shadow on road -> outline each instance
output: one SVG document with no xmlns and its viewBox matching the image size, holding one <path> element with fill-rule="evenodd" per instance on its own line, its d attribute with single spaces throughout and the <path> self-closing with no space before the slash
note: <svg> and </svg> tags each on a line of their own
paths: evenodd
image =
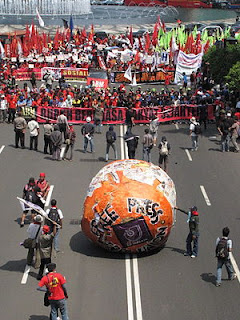
<svg viewBox="0 0 240 320">
<path fill-rule="evenodd" d="M 214 275 L 211 273 L 203 273 L 199 276 L 201 276 L 202 280 L 206 282 L 211 283 L 215 286 L 216 282 L 216 278 L 215 275 Z"/>
<path fill-rule="evenodd" d="M 49 320 L 49 317 L 44 315 L 31 315 L 28 320 Z"/>
<path fill-rule="evenodd" d="M 26 260 L 25 258 L 21 260 L 15 260 L 9 261 L 5 264 L 1 266 L 0 265 L 0 270 L 4 270 L 8 271 L 19 272 L 23 273 L 26 265 Z"/>
<path fill-rule="evenodd" d="M 171 251 L 176 252 L 182 255 L 186 252 L 185 250 L 177 248 L 166 246 L 164 247 L 167 249 L 171 249 Z"/>
<path fill-rule="evenodd" d="M 113 259 L 125 259 L 125 254 L 123 253 L 109 252 L 91 242 L 92 241 L 88 240 L 82 231 L 81 231 L 72 236 L 72 237 L 69 244 L 72 251 L 76 252 L 89 256 L 102 258 Z M 137 254 L 137 257 L 140 258 L 147 257 L 155 254 L 160 252 L 162 248 L 157 248 L 157 249 L 142 253 Z"/>
</svg>

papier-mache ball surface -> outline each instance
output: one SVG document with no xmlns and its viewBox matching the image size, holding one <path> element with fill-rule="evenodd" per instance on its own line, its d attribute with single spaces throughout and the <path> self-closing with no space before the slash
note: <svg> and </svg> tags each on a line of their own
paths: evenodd
<svg viewBox="0 0 240 320">
<path fill-rule="evenodd" d="M 81 223 L 82 229 L 86 236 L 95 243 L 104 248 L 110 251 L 128 253 L 145 252 L 159 248 L 163 246 L 167 240 L 175 220 L 175 215 L 176 195 L 175 186 L 171 178 L 160 168 L 154 164 L 138 160 L 119 160 L 111 163 L 103 167 L 92 180 L 89 186 L 83 209 L 83 217 Z"/>
</svg>

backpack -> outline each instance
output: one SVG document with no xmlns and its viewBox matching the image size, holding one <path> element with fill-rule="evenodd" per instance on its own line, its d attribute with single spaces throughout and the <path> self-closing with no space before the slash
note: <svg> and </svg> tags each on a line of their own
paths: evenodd
<svg viewBox="0 0 240 320">
<path fill-rule="evenodd" d="M 60 224 L 60 219 L 58 211 L 56 208 L 51 208 L 48 215 L 48 218 L 54 221 L 59 224 Z M 50 226 L 50 228 L 53 228 L 53 223 L 47 219 L 46 220 L 46 225 Z"/>
<path fill-rule="evenodd" d="M 111 131 L 107 131 L 106 136 L 107 143 L 111 144 L 114 143 L 115 140 L 114 139 L 113 133 Z"/>
<path fill-rule="evenodd" d="M 222 238 L 221 238 L 216 247 L 216 257 L 222 259 L 228 259 L 229 254 L 228 250 L 227 241 L 229 240 Z"/>
<path fill-rule="evenodd" d="M 168 148 L 167 144 L 168 146 L 168 142 L 167 141 L 165 142 L 161 142 L 161 149 L 159 151 L 160 155 L 168 155 L 169 151 Z"/>
<path fill-rule="evenodd" d="M 200 124 L 196 123 L 198 124 L 194 124 L 194 133 L 197 135 L 201 134 L 202 132 Z"/>
</svg>

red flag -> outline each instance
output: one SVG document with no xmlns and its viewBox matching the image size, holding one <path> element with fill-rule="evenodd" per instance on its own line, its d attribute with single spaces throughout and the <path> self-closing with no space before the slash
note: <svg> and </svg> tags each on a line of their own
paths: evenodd
<svg viewBox="0 0 240 320">
<path fill-rule="evenodd" d="M 141 42 L 141 37 L 140 36 L 138 37 L 139 41 L 139 47 L 140 51 L 143 51 L 142 40 Z"/>
<path fill-rule="evenodd" d="M 145 52 L 148 53 L 150 46 L 151 42 L 150 37 L 148 31 L 145 36 Z"/>
<path fill-rule="evenodd" d="M 91 30 L 88 37 L 89 42 L 94 42 L 94 28 L 92 23 L 91 28 Z"/>
<path fill-rule="evenodd" d="M 133 62 L 135 63 L 139 63 L 140 61 L 140 55 L 138 49 L 137 51 Z"/>
<path fill-rule="evenodd" d="M 98 62 L 101 69 L 106 70 L 107 70 L 105 63 L 102 57 L 101 56 L 97 56 Z"/>
<path fill-rule="evenodd" d="M 152 43 L 155 47 L 157 45 L 158 39 L 158 34 L 160 26 L 160 17 L 158 17 L 158 19 L 155 24 L 153 33 L 152 38 Z"/>
<path fill-rule="evenodd" d="M 128 37 L 130 42 L 131 46 L 133 46 L 133 39 L 132 26 L 130 28 L 130 32 Z"/>
<path fill-rule="evenodd" d="M 57 28 L 55 36 L 53 42 L 53 46 L 55 50 L 58 50 L 59 46 L 59 28 Z"/>
<path fill-rule="evenodd" d="M 85 27 L 84 27 L 81 32 L 81 37 L 85 40 L 86 37 L 87 39 L 87 35 Z"/>
</svg>

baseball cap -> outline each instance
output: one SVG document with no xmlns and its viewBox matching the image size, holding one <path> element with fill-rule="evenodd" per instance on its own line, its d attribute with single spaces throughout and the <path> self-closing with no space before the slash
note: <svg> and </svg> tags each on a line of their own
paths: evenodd
<svg viewBox="0 0 240 320">
<path fill-rule="evenodd" d="M 231 112 L 230 114 L 228 111 L 227 116 L 231 117 Z"/>
<path fill-rule="evenodd" d="M 191 122 L 195 122 L 196 120 L 195 116 L 194 118 L 193 116 L 190 120 Z"/>
<path fill-rule="evenodd" d="M 41 215 L 36 215 L 34 218 L 35 223 L 36 222 L 40 222 L 39 223 L 43 222 L 43 219 Z"/>
<path fill-rule="evenodd" d="M 45 173 L 42 172 L 42 174 L 41 172 L 39 176 L 41 177 L 45 177 L 46 176 Z"/>
<path fill-rule="evenodd" d="M 47 225 L 44 225 L 42 228 L 43 233 L 49 233 L 50 229 L 51 228 Z"/>
<path fill-rule="evenodd" d="M 86 120 L 86 122 L 91 122 L 91 117 L 87 117 Z"/>
</svg>

